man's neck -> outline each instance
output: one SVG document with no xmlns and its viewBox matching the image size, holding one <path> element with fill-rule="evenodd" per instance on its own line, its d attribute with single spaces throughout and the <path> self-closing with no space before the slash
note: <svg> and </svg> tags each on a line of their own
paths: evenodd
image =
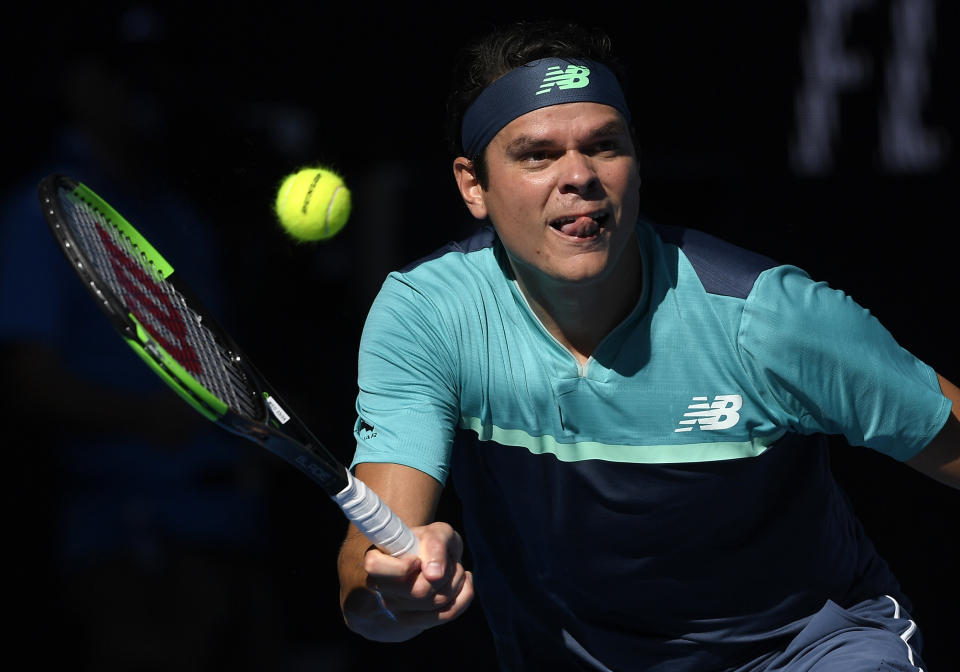
<svg viewBox="0 0 960 672">
<path fill-rule="evenodd" d="M 528 282 L 514 270 L 518 285 L 534 313 L 549 332 L 583 364 L 587 361 L 601 341 L 632 312 L 640 298 L 642 291 L 642 260 L 637 244 L 626 248 L 611 273 L 602 279 L 588 284 L 560 283 L 547 281 L 538 283 Z"/>
</svg>

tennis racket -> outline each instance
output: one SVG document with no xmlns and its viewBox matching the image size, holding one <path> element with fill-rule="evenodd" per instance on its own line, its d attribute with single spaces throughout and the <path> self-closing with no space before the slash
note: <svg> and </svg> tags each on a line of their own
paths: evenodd
<svg viewBox="0 0 960 672">
<path fill-rule="evenodd" d="M 88 187 L 68 177 L 56 174 L 44 178 L 39 187 L 40 204 L 52 234 L 82 283 L 122 337 L 146 364 L 197 412 L 225 429 L 256 442 L 309 476 L 339 505 L 348 519 L 379 549 L 393 556 L 416 554 L 418 543 L 411 531 L 367 486 L 341 465 L 275 392 L 158 251 L 127 220 Z"/>
</svg>

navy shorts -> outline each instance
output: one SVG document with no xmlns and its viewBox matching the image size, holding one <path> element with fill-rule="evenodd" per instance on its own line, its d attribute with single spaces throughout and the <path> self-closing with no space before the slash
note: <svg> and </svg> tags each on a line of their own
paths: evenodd
<svg viewBox="0 0 960 672">
<path fill-rule="evenodd" d="M 919 631 L 909 615 L 893 597 L 884 596 L 865 601 L 845 609 L 830 600 L 809 620 L 784 651 L 771 655 L 761 662 L 757 661 L 743 669 L 759 672 L 927 672 L 920 655 L 921 644 Z"/>
</svg>

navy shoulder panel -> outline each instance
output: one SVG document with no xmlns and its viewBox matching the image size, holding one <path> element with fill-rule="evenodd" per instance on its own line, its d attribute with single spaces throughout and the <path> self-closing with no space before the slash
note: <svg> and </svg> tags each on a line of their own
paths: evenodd
<svg viewBox="0 0 960 672">
<path fill-rule="evenodd" d="M 450 242 L 431 253 L 412 262 L 400 269 L 400 273 L 409 272 L 422 264 L 452 252 L 468 253 L 491 247 L 496 239 L 496 235 L 492 226 L 484 225 L 464 240 Z"/>
<path fill-rule="evenodd" d="M 682 250 L 694 268 L 707 293 L 746 299 L 760 273 L 779 264 L 771 258 L 745 249 L 698 230 L 675 226 L 652 224 L 654 230 L 664 242 L 675 245 Z"/>
</svg>

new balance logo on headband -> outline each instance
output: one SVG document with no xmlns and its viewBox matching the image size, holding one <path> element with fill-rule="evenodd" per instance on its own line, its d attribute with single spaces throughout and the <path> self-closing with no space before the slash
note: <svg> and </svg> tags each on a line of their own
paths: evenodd
<svg viewBox="0 0 960 672">
<path fill-rule="evenodd" d="M 481 92 L 465 111 L 461 126 L 461 142 L 464 156 L 474 160 L 497 133 L 513 120 L 524 114 L 547 106 L 578 102 L 599 103 L 615 107 L 629 123 L 630 112 L 616 76 L 607 66 L 597 62 L 578 59 L 578 64 L 562 58 L 548 58 L 535 60 L 513 69 L 494 81 Z"/>
<path fill-rule="evenodd" d="M 555 65 L 549 67 L 545 76 L 536 95 L 546 93 L 552 90 L 555 85 L 560 90 L 581 88 L 586 87 L 589 83 L 590 70 L 585 66 L 572 65 L 567 65 L 565 70 Z"/>
</svg>

